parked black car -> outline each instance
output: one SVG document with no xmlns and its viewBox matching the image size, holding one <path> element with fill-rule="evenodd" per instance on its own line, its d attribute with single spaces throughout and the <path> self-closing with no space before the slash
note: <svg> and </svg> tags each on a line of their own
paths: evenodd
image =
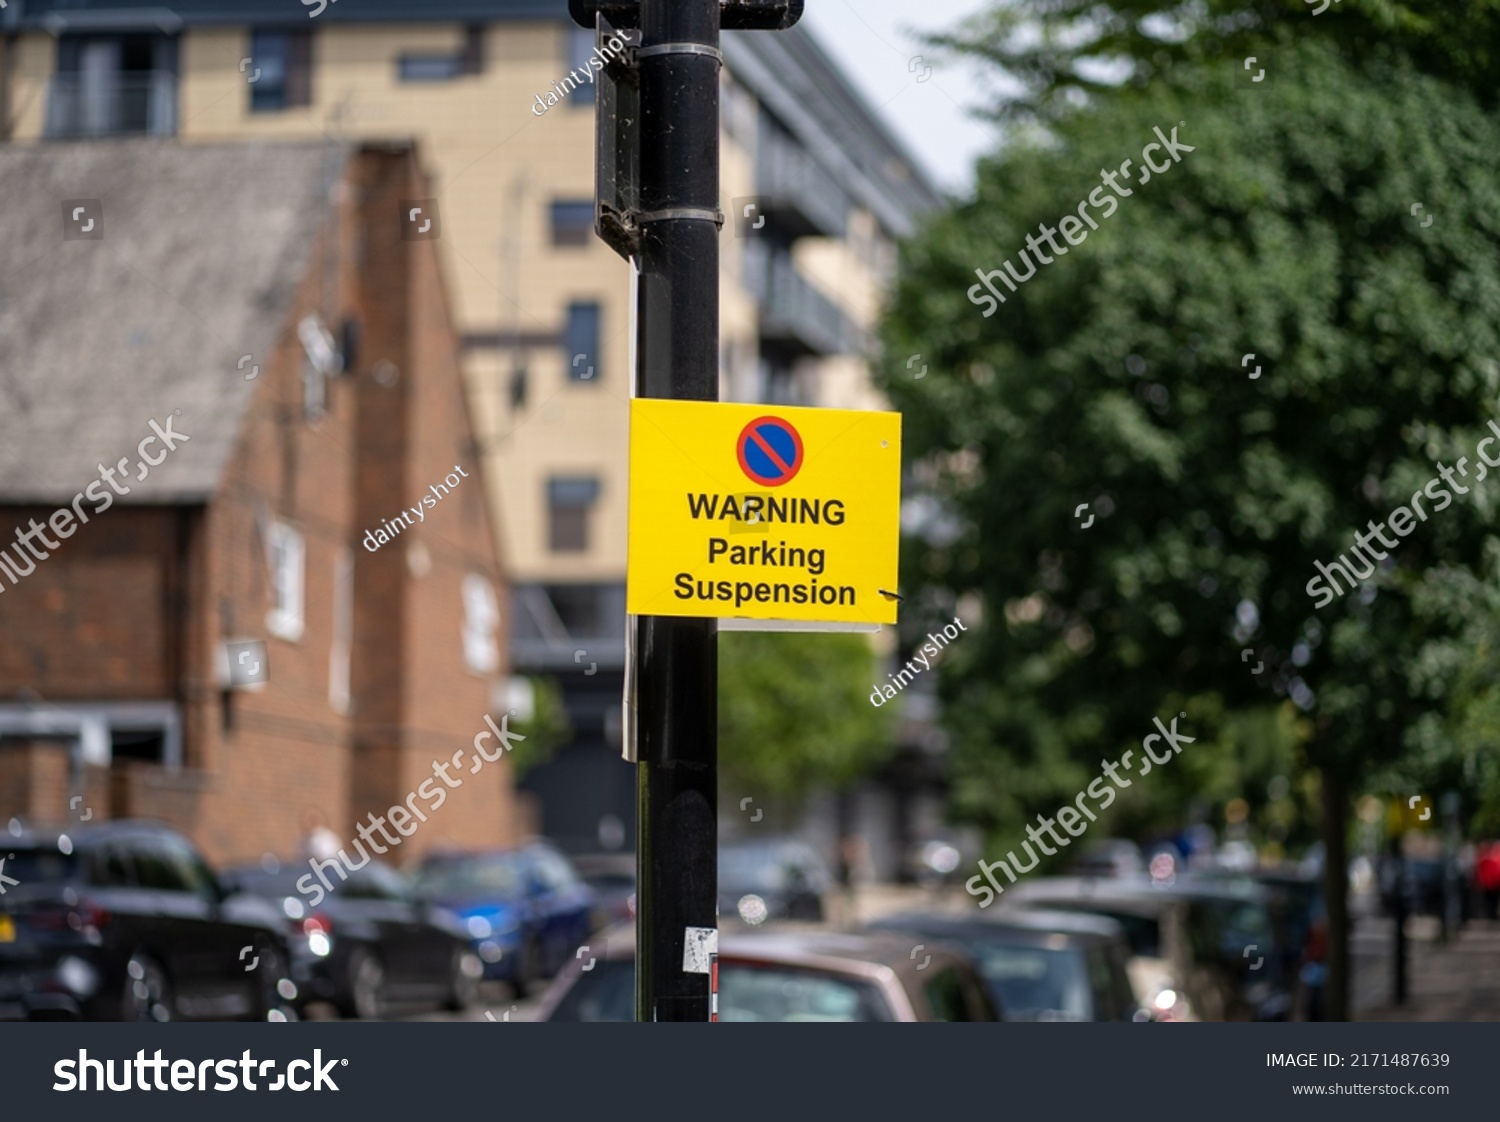
<svg viewBox="0 0 1500 1122">
<path fill-rule="evenodd" d="M 268 871 L 263 867 L 247 867 L 228 872 L 225 879 L 243 891 L 271 901 L 290 927 L 292 975 L 305 1002 L 320 1000 L 332 1002 L 345 1016 L 376 1018 L 395 1005 L 440 1005 L 457 1011 L 477 1003 L 483 965 L 471 947 L 469 931 L 454 913 L 418 899 L 406 879 L 390 868 L 373 862 L 349 874 L 346 881 L 333 880 L 333 889 L 313 908 L 294 885 L 307 866 Z"/>
<path fill-rule="evenodd" d="M 287 1019 L 296 990 L 286 971 L 289 957 L 280 914 L 263 900 L 225 890 L 189 840 L 165 826 L 148 822 L 123 821 L 66 831 L 0 834 L 0 981 L 0 1018 L 168 1021 L 179 1019 Z"/>
<path fill-rule="evenodd" d="M 1012 910 L 974 913 L 972 909 L 961 914 L 913 913 L 886 918 L 868 925 L 873 930 L 910 932 L 917 939 L 940 940 L 961 948 L 971 958 L 1006 1021 L 1128 1021 L 1144 1019 L 1144 1014 L 1133 993 L 1127 967 L 1131 951 L 1121 925 L 1105 917 L 1074 913 Z"/>
</svg>

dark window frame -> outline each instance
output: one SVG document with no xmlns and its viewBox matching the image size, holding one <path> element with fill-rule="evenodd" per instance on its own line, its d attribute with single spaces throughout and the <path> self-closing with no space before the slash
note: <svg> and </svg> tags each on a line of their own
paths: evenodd
<svg viewBox="0 0 1500 1122">
<path fill-rule="evenodd" d="M 594 30 L 570 25 L 564 49 L 564 67 L 567 74 L 572 74 L 576 71 L 587 71 L 591 69 L 586 60 L 591 57 L 596 46 L 596 34 Z M 595 102 L 594 83 L 574 78 L 577 84 L 563 98 L 572 110 L 594 107 Z"/>
<path fill-rule="evenodd" d="M 569 302 L 561 335 L 567 379 L 572 382 L 599 383 L 602 379 L 602 366 L 599 353 L 603 334 L 603 308 L 601 302 L 584 300 Z M 582 361 L 574 361 L 581 355 Z"/>
<path fill-rule="evenodd" d="M 483 74 L 485 66 L 484 37 L 484 25 L 470 25 L 465 28 L 464 44 L 457 52 L 410 52 L 399 55 L 396 60 L 398 81 L 414 83 L 454 81 L 462 77 Z M 423 66 L 431 68 L 427 73 L 420 72 Z"/>
<path fill-rule="evenodd" d="M 251 68 L 259 67 L 263 72 L 261 78 L 249 84 L 251 114 L 281 112 L 289 109 L 306 108 L 312 104 L 312 33 L 310 29 L 289 28 L 281 29 L 252 30 L 250 44 Z M 277 82 L 267 84 L 266 72 L 273 62 L 282 71 Z"/>
<path fill-rule="evenodd" d="M 590 515 L 599 498 L 601 487 L 597 476 L 554 476 L 547 479 L 548 539 L 549 551 L 555 553 L 587 553 L 590 548 Z"/>
<path fill-rule="evenodd" d="M 549 224 L 550 244 L 555 247 L 587 247 L 591 242 L 595 224 L 595 204 L 593 200 L 575 199 L 556 199 L 549 204 Z"/>
</svg>

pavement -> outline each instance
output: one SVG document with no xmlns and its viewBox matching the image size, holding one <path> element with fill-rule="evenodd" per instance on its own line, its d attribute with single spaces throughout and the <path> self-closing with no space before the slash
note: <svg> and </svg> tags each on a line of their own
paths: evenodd
<svg viewBox="0 0 1500 1122">
<path fill-rule="evenodd" d="M 1370 973 L 1372 958 L 1366 958 L 1363 972 L 1356 956 L 1354 996 L 1356 1020 L 1375 1022 L 1468 1022 L 1500 1020 L 1500 922 L 1473 919 L 1447 944 L 1437 941 L 1435 922 L 1409 921 L 1408 1000 L 1398 1007 L 1391 999 L 1390 946 L 1394 928 L 1390 920 L 1381 921 L 1384 931 L 1366 933 L 1384 944 L 1379 960 L 1380 976 Z"/>
</svg>

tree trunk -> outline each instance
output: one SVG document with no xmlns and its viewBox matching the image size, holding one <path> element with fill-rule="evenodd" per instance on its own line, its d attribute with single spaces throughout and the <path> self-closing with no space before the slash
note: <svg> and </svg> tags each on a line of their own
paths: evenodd
<svg viewBox="0 0 1500 1122">
<path fill-rule="evenodd" d="M 1345 1021 L 1349 1019 L 1351 978 L 1349 949 L 1350 939 L 1347 891 L 1347 841 L 1348 819 L 1347 790 L 1344 777 L 1331 767 L 1321 769 L 1323 837 L 1325 848 L 1323 891 L 1327 916 L 1328 939 L 1327 943 L 1328 973 L 1325 997 L 1325 1018 L 1330 1021 Z"/>
</svg>

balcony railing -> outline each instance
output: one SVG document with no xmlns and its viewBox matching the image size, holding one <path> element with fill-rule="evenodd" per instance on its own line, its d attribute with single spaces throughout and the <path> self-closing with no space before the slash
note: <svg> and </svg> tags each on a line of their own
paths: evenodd
<svg viewBox="0 0 1500 1122">
<path fill-rule="evenodd" d="M 845 233 L 850 205 L 848 196 L 839 184 L 805 148 L 776 130 L 762 129 L 757 156 L 757 189 L 762 210 L 770 215 L 775 226 L 789 238 L 807 236 L 842 237 Z"/>
<path fill-rule="evenodd" d="M 760 331 L 763 349 L 790 357 L 850 353 L 861 348 L 860 332 L 839 307 L 799 273 L 787 255 L 771 255 L 757 294 L 761 302 Z"/>
<path fill-rule="evenodd" d="M 142 134 L 166 136 L 175 134 L 177 111 L 177 83 L 175 74 L 165 71 L 119 72 L 103 80 L 76 74 L 57 74 L 49 84 L 46 121 L 46 136 L 57 139 Z"/>
</svg>

